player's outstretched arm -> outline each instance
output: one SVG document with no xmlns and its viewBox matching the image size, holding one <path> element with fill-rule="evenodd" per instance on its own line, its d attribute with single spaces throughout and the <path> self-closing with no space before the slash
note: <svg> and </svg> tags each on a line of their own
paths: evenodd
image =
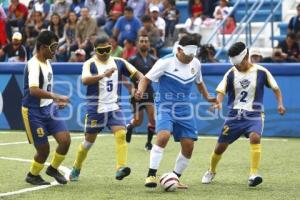
<svg viewBox="0 0 300 200">
<path fill-rule="evenodd" d="M 148 85 L 151 81 L 150 79 L 149 79 L 145 76 L 139 81 L 138 88 L 135 94 L 135 98 L 139 100 L 140 99 L 141 99 Z"/>
<path fill-rule="evenodd" d="M 43 90 L 37 87 L 30 87 L 30 95 L 41 99 L 53 99 L 58 105 L 61 108 L 65 107 L 70 101 L 69 102 L 69 97 L 62 95 L 57 94 Z"/>
<path fill-rule="evenodd" d="M 142 78 L 143 80 L 144 76 L 141 72 L 137 71 L 136 72 L 132 78 L 135 80 L 137 80 L 138 83 Z"/>
<path fill-rule="evenodd" d="M 98 75 L 89 76 L 82 78 L 82 83 L 85 85 L 91 85 L 97 83 L 97 82 L 105 77 L 109 77 L 113 74 L 115 70 L 118 70 L 115 68 L 111 68 L 107 70 L 102 74 Z"/>
<path fill-rule="evenodd" d="M 283 104 L 283 100 L 281 91 L 278 87 L 277 89 L 273 89 L 273 91 L 276 97 L 278 105 L 278 112 L 280 115 L 284 115 L 286 111 L 286 110 Z"/>
<path fill-rule="evenodd" d="M 211 103 L 215 103 L 216 102 L 216 98 L 210 96 L 207 90 L 205 83 L 202 81 L 201 83 L 197 84 L 198 91 L 202 94 L 207 101 Z"/>
</svg>

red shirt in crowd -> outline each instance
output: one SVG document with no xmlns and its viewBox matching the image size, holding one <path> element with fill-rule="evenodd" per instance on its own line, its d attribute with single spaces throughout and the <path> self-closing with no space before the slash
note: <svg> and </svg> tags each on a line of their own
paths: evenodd
<svg viewBox="0 0 300 200">
<path fill-rule="evenodd" d="M 135 55 L 137 51 L 137 49 L 134 45 L 134 47 L 126 49 L 125 47 L 122 54 L 122 58 L 126 59 L 126 60 L 131 57 Z"/>
<path fill-rule="evenodd" d="M 11 4 L 9 7 L 8 12 L 9 10 L 9 14 L 11 14 L 15 15 L 16 19 L 20 19 L 22 16 L 24 20 L 26 20 L 28 15 L 28 10 L 24 4 L 20 3 L 19 2 L 17 6 L 14 10 L 14 6 L 16 5 Z"/>
<path fill-rule="evenodd" d="M 201 3 L 197 4 L 192 5 L 192 16 L 194 16 L 194 13 L 201 13 L 202 15 L 203 11 L 203 7 Z"/>
</svg>

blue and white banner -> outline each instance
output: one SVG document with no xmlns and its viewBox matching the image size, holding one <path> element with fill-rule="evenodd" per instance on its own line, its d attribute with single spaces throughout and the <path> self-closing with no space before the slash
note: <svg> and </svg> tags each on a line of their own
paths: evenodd
<svg viewBox="0 0 300 200">
<path fill-rule="evenodd" d="M 299 102 L 300 96 L 298 84 L 300 81 L 300 64 L 261 64 L 269 69 L 274 76 L 282 91 L 287 112 L 285 116 L 280 116 L 277 112 L 277 104 L 275 96 L 271 90 L 265 89 L 264 105 L 266 118 L 265 121 L 264 136 L 293 137 L 300 137 L 300 104 Z M 63 115 L 67 122 L 68 128 L 72 131 L 83 131 L 83 125 L 85 113 L 85 92 L 86 88 L 80 83 L 80 77 L 82 64 L 75 63 L 53 63 L 54 79 L 54 91 L 61 94 L 68 95 L 71 101 L 70 105 L 62 111 Z M 0 63 L 0 129 L 16 130 L 23 129 L 23 124 L 21 114 L 21 104 L 23 85 L 23 75 L 24 63 Z M 226 113 L 226 98 L 224 101 L 224 110 L 219 112 L 212 113 L 208 111 L 209 106 L 198 92 L 195 86 L 191 97 L 195 111 L 195 116 L 197 120 L 198 131 L 200 135 L 216 135 L 221 131 Z M 221 80 L 225 72 L 230 68 L 230 64 L 203 64 L 202 69 L 204 80 L 210 93 L 215 96 L 215 88 Z M 126 89 L 122 86 L 121 105 L 126 117 L 128 123 L 132 116 L 129 100 L 130 97 Z M 143 125 L 137 128 L 136 132 L 147 132 L 147 119 L 145 114 Z"/>
</svg>

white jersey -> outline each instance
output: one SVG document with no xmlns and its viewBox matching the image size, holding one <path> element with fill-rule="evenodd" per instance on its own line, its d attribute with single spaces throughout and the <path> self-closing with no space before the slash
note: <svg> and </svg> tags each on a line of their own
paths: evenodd
<svg viewBox="0 0 300 200">
<path fill-rule="evenodd" d="M 235 109 L 241 109 L 249 111 L 253 111 L 258 110 L 262 111 L 263 106 L 263 102 L 264 86 L 272 88 L 274 90 L 279 88 L 275 80 L 269 71 L 265 68 L 257 64 L 253 64 L 253 66 L 246 72 L 242 72 L 238 71 L 235 67 L 232 67 L 224 76 L 223 80 L 219 84 L 216 91 L 224 94 L 228 93 L 228 104 L 230 108 Z"/>
<path fill-rule="evenodd" d="M 28 107 L 42 107 L 50 105 L 53 101 L 52 99 L 41 99 L 31 96 L 30 93 L 29 88 L 32 87 L 39 87 L 39 88 L 49 92 L 52 92 L 53 82 L 53 74 L 51 65 L 49 60 L 48 60 L 44 63 L 39 61 L 36 56 L 33 56 L 28 62 L 24 72 L 24 89 L 23 106 Z"/>
<path fill-rule="evenodd" d="M 99 60 L 95 55 L 93 57 L 86 61 L 83 66 L 82 73 L 82 78 L 90 77 L 91 76 L 100 74 L 104 74 L 105 71 L 112 68 L 118 69 L 113 73 L 111 77 L 105 77 L 101 79 L 98 83 L 91 85 L 87 85 L 87 98 L 88 102 L 87 109 L 88 113 L 102 113 L 112 111 L 119 109 L 118 100 L 119 96 L 121 92 L 120 84 L 121 76 L 124 75 L 130 77 L 134 75 L 137 71 L 134 66 L 133 66 L 125 60 L 121 58 L 111 57 L 104 63 Z"/>
<path fill-rule="evenodd" d="M 199 60 L 195 58 L 188 64 L 183 64 L 177 59 L 176 55 L 171 54 L 160 59 L 156 62 L 152 68 L 145 76 L 150 80 L 155 82 L 159 82 L 159 91 L 158 89 L 159 98 L 156 98 L 156 102 L 160 103 L 161 102 L 176 102 L 189 101 L 191 93 L 192 85 L 195 81 L 198 84 L 202 83 L 201 65 Z"/>
</svg>

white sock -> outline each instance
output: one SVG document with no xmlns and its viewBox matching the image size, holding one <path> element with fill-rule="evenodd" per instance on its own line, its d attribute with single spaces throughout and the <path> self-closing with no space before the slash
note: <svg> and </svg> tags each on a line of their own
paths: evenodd
<svg viewBox="0 0 300 200">
<path fill-rule="evenodd" d="M 182 155 L 181 151 L 180 151 L 177 158 L 175 165 L 174 172 L 176 172 L 176 173 L 181 175 L 186 168 L 188 166 L 189 162 L 190 159 L 186 158 L 184 155 Z"/>
<path fill-rule="evenodd" d="M 154 169 L 158 169 L 162 158 L 163 156 L 163 154 L 164 148 L 162 148 L 156 145 L 153 145 L 152 149 L 150 153 L 150 164 L 149 168 Z"/>
</svg>

